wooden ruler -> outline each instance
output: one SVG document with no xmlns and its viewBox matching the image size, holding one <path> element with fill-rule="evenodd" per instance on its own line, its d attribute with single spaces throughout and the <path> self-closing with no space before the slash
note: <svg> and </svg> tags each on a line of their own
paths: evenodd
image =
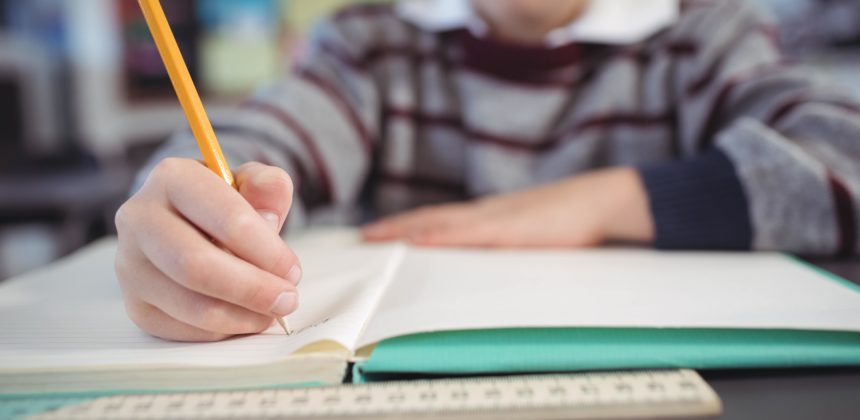
<svg viewBox="0 0 860 420">
<path fill-rule="evenodd" d="M 405 381 L 326 387 L 195 393 L 133 395 L 106 397 L 64 407 L 34 416 L 38 419 L 80 419 L 225 418 L 275 418 L 360 419 L 402 417 L 461 419 L 500 419 L 523 418 L 564 419 L 598 418 L 683 417 L 717 415 L 721 412 L 721 403 L 717 395 L 694 370 L 658 370 L 646 371 L 564 374 Z"/>
</svg>

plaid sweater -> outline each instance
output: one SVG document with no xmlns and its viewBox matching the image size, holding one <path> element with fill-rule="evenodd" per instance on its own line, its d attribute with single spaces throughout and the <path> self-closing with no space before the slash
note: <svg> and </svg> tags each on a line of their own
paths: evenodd
<svg viewBox="0 0 860 420">
<path fill-rule="evenodd" d="M 298 188 L 290 223 L 298 224 L 307 210 L 325 207 L 340 209 L 366 219 L 423 205 L 511 191 L 618 164 L 639 169 L 656 227 L 657 248 L 782 250 L 810 254 L 856 254 L 857 250 L 860 185 L 860 107 L 836 91 L 817 84 L 804 69 L 785 61 L 773 41 L 774 28 L 741 0 L 690 0 L 682 2 L 678 22 L 638 44 L 620 46 L 574 43 L 551 48 L 513 45 L 475 36 L 468 30 L 427 31 L 403 19 L 389 6 L 353 6 L 318 24 L 307 55 L 293 71 L 215 124 L 217 134 L 233 166 L 252 159 L 287 169 Z M 179 133 L 152 161 L 168 156 L 200 156 L 189 133 Z"/>
</svg>

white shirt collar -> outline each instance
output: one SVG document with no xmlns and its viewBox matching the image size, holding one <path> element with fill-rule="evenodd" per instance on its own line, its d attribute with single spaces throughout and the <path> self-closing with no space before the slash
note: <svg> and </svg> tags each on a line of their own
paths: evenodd
<svg viewBox="0 0 860 420">
<path fill-rule="evenodd" d="M 620 45 L 637 43 L 672 24 L 677 20 L 679 13 L 679 0 L 590 0 L 583 14 L 569 24 L 551 31 L 546 37 L 545 44 L 550 47 L 576 42 L 583 42 Z M 486 25 L 477 15 L 472 8 L 469 0 L 399 0 L 396 6 L 397 13 L 403 18 L 429 31 L 441 31 L 462 28 L 467 28 L 478 36 L 486 34 Z"/>
</svg>

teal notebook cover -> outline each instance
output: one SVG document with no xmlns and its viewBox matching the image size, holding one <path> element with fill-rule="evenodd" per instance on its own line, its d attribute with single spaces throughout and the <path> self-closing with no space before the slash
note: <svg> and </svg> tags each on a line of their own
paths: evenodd
<svg viewBox="0 0 860 420">
<path fill-rule="evenodd" d="M 362 379 L 372 380 L 395 374 L 427 374 L 450 375 L 514 372 L 548 372 L 614 369 L 655 368 L 692 368 L 696 369 L 834 366 L 860 365 L 860 333 L 843 332 L 781 330 L 707 329 L 599 328 L 537 328 L 437 332 L 398 337 L 381 342 L 361 368 Z"/>
<path fill-rule="evenodd" d="M 550 372 L 621 369 L 672 368 L 714 369 L 739 368 L 773 368 L 860 365 L 860 332 L 790 330 L 646 328 L 531 328 L 434 332 L 392 338 L 379 343 L 368 360 L 357 367 L 355 381 L 372 380 L 398 374 L 416 374 L 447 375 L 536 372 Z M 860 286 L 834 274 L 787 255 L 792 260 L 817 272 L 824 278 L 860 292 Z"/>
</svg>

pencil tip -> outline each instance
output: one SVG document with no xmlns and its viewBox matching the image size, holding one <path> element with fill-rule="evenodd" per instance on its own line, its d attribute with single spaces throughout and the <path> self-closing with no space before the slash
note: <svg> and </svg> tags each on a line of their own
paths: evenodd
<svg viewBox="0 0 860 420">
<path fill-rule="evenodd" d="M 279 317 L 280 318 L 276 318 L 278 323 L 284 331 L 288 336 L 292 334 L 292 332 L 288 326 L 287 325 L 284 319 Z"/>
</svg>

